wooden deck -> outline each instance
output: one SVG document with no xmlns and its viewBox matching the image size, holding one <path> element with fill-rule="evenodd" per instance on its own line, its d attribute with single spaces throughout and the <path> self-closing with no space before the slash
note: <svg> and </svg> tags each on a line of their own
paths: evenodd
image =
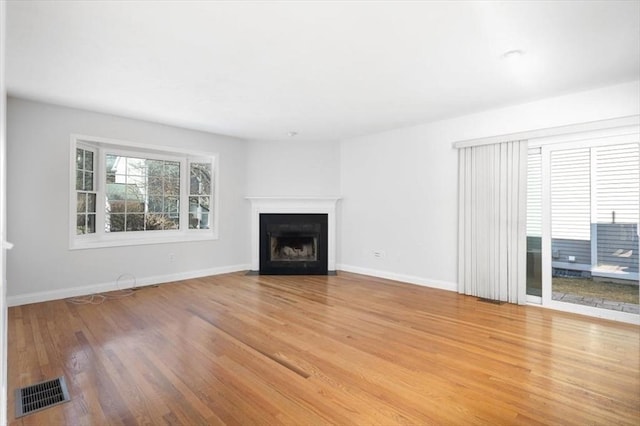
<svg viewBox="0 0 640 426">
<path fill-rule="evenodd" d="M 180 424 L 189 425 L 240 424 L 244 425 L 393 424 L 577 424 L 640 424 L 640 327 L 525 306 L 495 305 L 449 292 L 347 273 L 316 277 L 252 276 L 235 273 L 138 289 L 131 297 L 109 300 L 99 305 L 75 305 L 62 300 L 9 308 L 9 423 L 16 425 Z M 73 401 L 14 420 L 14 388 L 65 375 Z"/>
</svg>

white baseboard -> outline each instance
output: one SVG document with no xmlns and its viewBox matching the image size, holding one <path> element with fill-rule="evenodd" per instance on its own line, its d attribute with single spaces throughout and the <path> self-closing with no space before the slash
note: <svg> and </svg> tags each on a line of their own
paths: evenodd
<svg viewBox="0 0 640 426">
<path fill-rule="evenodd" d="M 128 278 L 126 286 L 116 282 L 112 282 L 33 293 L 7 297 L 7 306 L 16 306 L 75 297 L 124 289 L 133 287 L 132 281 Z M 429 279 L 413 276 L 341 264 L 336 266 L 337 270 L 361 274 L 423 286 L 451 291 L 457 291 L 457 283 Z M 251 264 L 242 264 L 194 271 L 190 271 L 166 275 L 136 278 L 135 286 L 140 287 L 202 277 L 242 271 L 251 269 Z"/>
<path fill-rule="evenodd" d="M 338 270 L 377 277 L 412 284 L 433 288 L 457 292 L 458 288 L 457 283 L 430 279 L 385 271 L 377 270 L 349 265 L 340 264 L 335 268 Z"/>
<path fill-rule="evenodd" d="M 116 282 L 111 282 L 42 292 L 40 292 L 7 297 L 7 306 L 18 306 L 28 304 L 88 295 L 118 290 L 121 289 L 132 288 L 134 284 L 127 275 L 127 284 L 123 285 Z M 140 287 L 165 283 L 202 277 L 242 271 L 251 269 L 249 264 L 236 265 L 184 272 L 166 275 L 145 277 L 135 279 L 135 287 Z"/>
</svg>

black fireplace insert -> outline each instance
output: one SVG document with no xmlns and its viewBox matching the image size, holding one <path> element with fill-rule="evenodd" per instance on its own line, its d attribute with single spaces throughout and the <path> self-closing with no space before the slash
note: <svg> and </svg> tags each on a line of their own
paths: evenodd
<svg viewBox="0 0 640 426">
<path fill-rule="evenodd" d="M 271 275 L 328 275 L 328 214 L 260 214 L 260 274 Z"/>
</svg>

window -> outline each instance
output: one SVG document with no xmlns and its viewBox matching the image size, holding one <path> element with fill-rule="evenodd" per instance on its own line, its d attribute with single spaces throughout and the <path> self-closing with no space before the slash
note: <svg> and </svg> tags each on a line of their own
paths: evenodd
<svg viewBox="0 0 640 426">
<path fill-rule="evenodd" d="M 180 162 L 148 158 L 139 158 L 113 154 L 106 154 L 106 189 L 105 232 L 121 232 L 167 230 L 179 229 L 180 173 Z"/>
<path fill-rule="evenodd" d="M 189 228 L 194 229 L 209 229 L 211 201 L 211 163 L 197 163 L 195 162 L 190 164 L 189 221 Z"/>
<path fill-rule="evenodd" d="M 70 234 L 70 248 L 82 248 L 212 239 L 217 237 L 216 225 L 215 155 L 190 152 L 172 151 L 160 148 L 103 139 L 76 136 L 72 138 L 71 149 L 75 154 L 72 164 L 73 184 L 71 195 L 73 206 L 73 230 Z"/>
<path fill-rule="evenodd" d="M 76 233 L 81 234 L 96 233 L 96 201 L 94 163 L 94 151 L 78 147 L 76 150 L 76 177 L 75 182 L 76 198 L 77 202 L 76 207 Z"/>
</svg>

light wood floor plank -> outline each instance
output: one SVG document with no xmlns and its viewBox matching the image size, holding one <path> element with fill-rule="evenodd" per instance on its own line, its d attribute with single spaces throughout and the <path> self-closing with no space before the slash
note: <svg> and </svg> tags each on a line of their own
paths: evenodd
<svg viewBox="0 0 640 426">
<path fill-rule="evenodd" d="M 235 273 L 137 289 L 130 297 L 111 298 L 98 305 L 79 305 L 58 301 L 9 308 L 9 412 L 11 425 L 94 424 L 132 425 L 319 424 L 570 424 L 640 424 L 640 327 L 532 307 L 490 304 L 449 292 L 347 273 L 330 276 L 251 276 Z M 64 375 L 73 401 L 18 419 L 13 419 L 13 389 Z"/>
</svg>

